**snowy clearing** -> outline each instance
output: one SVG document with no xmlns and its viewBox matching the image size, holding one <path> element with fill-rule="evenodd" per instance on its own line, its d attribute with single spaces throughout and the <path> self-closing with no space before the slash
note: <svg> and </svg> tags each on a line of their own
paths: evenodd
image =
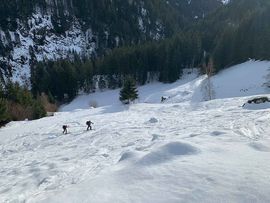
<svg viewBox="0 0 270 203">
<path fill-rule="evenodd" d="M 263 94 L 269 97 L 269 92 L 264 85 L 270 62 L 254 62 L 250 61 L 227 70 L 214 77 L 212 81 L 215 89 L 217 99 L 210 101 L 202 102 L 203 94 L 204 76 L 195 79 L 191 74 L 188 78 L 169 85 L 153 84 L 140 88 L 140 101 L 136 104 L 129 106 L 123 106 L 112 98 L 118 98 L 117 90 L 80 97 L 62 109 L 67 112 L 59 112 L 55 116 L 34 121 L 12 122 L 7 127 L 0 129 L 0 202 L 145 202 L 270 202 L 270 165 L 269 161 L 270 151 L 270 109 L 266 108 L 254 110 L 241 107 L 244 103 L 255 95 Z M 95 123 L 93 131 L 86 131 L 85 122 L 89 119 Z M 101 107 L 90 109 L 88 104 L 90 98 L 99 103 Z M 69 127 L 69 133 L 63 136 L 61 126 L 66 123 Z M 160 96 L 170 97 L 164 103 L 160 103 Z M 251 75 L 245 75 L 246 80 L 236 79 L 247 72 Z M 247 87 L 248 91 L 242 92 L 243 88 Z M 231 87 L 233 91 L 225 91 Z"/>
</svg>

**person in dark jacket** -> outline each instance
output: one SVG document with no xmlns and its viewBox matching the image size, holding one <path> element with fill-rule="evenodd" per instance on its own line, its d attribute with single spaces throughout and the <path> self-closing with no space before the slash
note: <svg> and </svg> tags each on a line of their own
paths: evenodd
<svg viewBox="0 0 270 203">
<path fill-rule="evenodd" d="M 92 130 L 92 128 L 91 124 L 95 124 L 89 120 L 89 121 L 86 122 L 87 127 L 87 131 L 90 130 Z"/>
<path fill-rule="evenodd" d="M 66 125 L 64 125 L 62 126 L 63 130 L 63 134 L 67 134 L 67 130 L 68 126 Z"/>
</svg>

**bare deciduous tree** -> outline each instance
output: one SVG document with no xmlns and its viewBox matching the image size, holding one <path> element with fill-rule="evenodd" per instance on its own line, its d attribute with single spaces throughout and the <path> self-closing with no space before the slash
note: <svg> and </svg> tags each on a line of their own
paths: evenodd
<svg viewBox="0 0 270 203">
<path fill-rule="evenodd" d="M 204 99 L 208 100 L 212 100 L 214 97 L 214 90 L 213 85 L 211 79 L 211 78 L 214 74 L 215 70 L 214 67 L 214 63 L 212 57 L 210 57 L 208 61 L 207 65 L 204 63 L 203 67 L 207 76 L 206 87 L 205 85 L 206 91 L 206 98 Z"/>
</svg>

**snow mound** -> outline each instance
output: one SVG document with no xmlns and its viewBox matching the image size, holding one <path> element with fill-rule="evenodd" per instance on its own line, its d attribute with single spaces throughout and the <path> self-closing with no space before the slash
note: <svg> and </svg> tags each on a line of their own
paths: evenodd
<svg viewBox="0 0 270 203">
<path fill-rule="evenodd" d="M 270 108 L 270 102 L 267 102 L 258 104 L 252 103 L 253 104 L 246 103 L 243 107 L 244 109 L 251 110 L 257 110 L 266 109 Z"/>
<path fill-rule="evenodd" d="M 254 143 L 250 143 L 249 146 L 255 150 L 257 151 L 266 152 L 270 152 L 270 148 L 258 142 L 252 142 Z"/>
<path fill-rule="evenodd" d="M 153 134 L 152 137 L 151 141 L 154 142 L 152 141 L 158 140 L 161 136 L 157 134 Z"/>
<path fill-rule="evenodd" d="M 138 162 L 139 165 L 149 166 L 152 165 L 161 164 L 165 162 L 167 162 L 179 156 L 192 155 L 196 154 L 200 151 L 197 148 L 187 143 L 177 142 L 172 142 L 163 146 L 156 150 L 149 153 L 141 158 Z"/>
<path fill-rule="evenodd" d="M 133 152 L 129 151 L 125 152 L 121 155 L 121 156 L 118 162 L 121 162 L 131 160 L 137 157 L 137 154 Z"/>
</svg>

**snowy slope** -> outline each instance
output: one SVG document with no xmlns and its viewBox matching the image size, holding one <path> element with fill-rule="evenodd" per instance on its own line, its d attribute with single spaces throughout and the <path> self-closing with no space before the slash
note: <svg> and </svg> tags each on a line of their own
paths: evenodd
<svg viewBox="0 0 270 203">
<path fill-rule="evenodd" d="M 54 117 L 40 119 L 35 121 L 13 122 L 4 128 L 0 129 L 0 202 L 127 202 L 270 202 L 270 166 L 269 162 L 270 150 L 269 124 L 270 116 L 270 109 L 249 110 L 241 107 L 250 97 L 231 96 L 226 92 L 217 99 L 205 102 L 199 102 L 201 98 L 199 93 L 204 84 L 205 76 L 195 79 L 191 77 L 170 85 L 153 84 L 140 89 L 142 97 L 139 103 L 129 106 L 122 106 L 116 102 L 110 106 L 103 102 L 99 108 L 91 109 L 77 110 L 70 108 L 73 112 L 60 112 Z M 242 66 L 256 68 L 256 73 L 263 72 L 267 73 L 269 62 L 248 62 L 231 69 L 231 71 L 240 71 Z M 232 77 L 228 70 L 213 78 L 213 82 Z M 117 92 L 95 94 L 94 98 L 102 100 L 107 99 Z M 87 133 L 85 123 L 90 118 L 94 123 L 94 130 Z M 69 134 L 63 136 L 61 127 L 64 123 L 69 125 Z M 242 80 L 235 84 L 237 89 L 247 86 L 248 82 Z M 166 103 L 160 104 L 160 95 L 171 96 Z M 264 89 L 258 88 L 258 92 L 250 91 L 250 93 L 261 94 Z M 185 95 L 184 99 L 180 99 L 177 93 Z M 264 84 L 258 77 L 258 84 Z M 251 85 L 255 80 L 249 80 Z M 75 101 L 79 104 L 80 98 Z M 253 74 L 247 77 L 253 78 Z M 196 103 L 194 97 L 198 99 Z"/>
<path fill-rule="evenodd" d="M 139 98 L 137 102 L 146 103 L 160 103 L 162 95 L 168 97 L 173 95 L 181 94 L 181 91 L 185 91 L 182 93 L 186 95 L 185 90 L 182 90 L 183 86 L 184 86 L 198 77 L 198 72 L 196 69 L 192 70 L 187 69 L 182 79 L 172 84 L 164 84 L 156 82 L 155 83 L 151 83 L 147 85 L 138 87 L 139 94 Z M 117 106 L 115 105 L 120 105 L 119 96 L 120 89 L 115 90 L 111 90 L 103 92 L 97 92 L 93 94 L 86 95 L 82 95 L 78 97 L 73 101 L 69 104 L 61 107 L 59 111 L 69 111 L 74 110 L 78 108 L 84 109 L 88 109 L 90 107 L 94 104 L 99 107 L 104 106 L 112 105 Z M 188 101 L 191 98 L 187 98 Z"/>
<path fill-rule="evenodd" d="M 217 99 L 257 95 L 270 93 L 270 89 L 266 86 L 270 83 L 270 61 L 251 61 L 253 60 L 234 66 L 219 73 L 211 78 L 211 85 L 213 89 L 213 98 Z M 162 95 L 163 96 L 168 98 L 165 103 L 176 103 L 188 101 L 193 102 L 198 102 L 208 100 L 205 98 L 206 92 L 206 84 L 207 80 L 206 76 L 202 76 L 198 77 L 198 72 L 195 70 L 185 70 L 182 79 L 172 84 L 154 83 L 139 87 L 139 100 L 136 102 L 143 103 L 160 103 Z M 116 106 L 120 105 L 119 98 L 119 88 L 118 90 L 99 92 L 93 94 L 80 96 L 68 105 L 61 107 L 60 111 L 70 111 L 78 109 L 88 109 L 94 104 L 99 107 L 112 105 Z"/>
<path fill-rule="evenodd" d="M 270 81 L 270 61 L 248 61 L 248 62 L 241 64 L 225 70 L 219 74 L 213 77 L 213 82 L 215 93 L 215 98 L 224 98 L 237 97 L 254 95 L 259 94 L 270 93 L 269 89 L 267 85 Z"/>
</svg>

